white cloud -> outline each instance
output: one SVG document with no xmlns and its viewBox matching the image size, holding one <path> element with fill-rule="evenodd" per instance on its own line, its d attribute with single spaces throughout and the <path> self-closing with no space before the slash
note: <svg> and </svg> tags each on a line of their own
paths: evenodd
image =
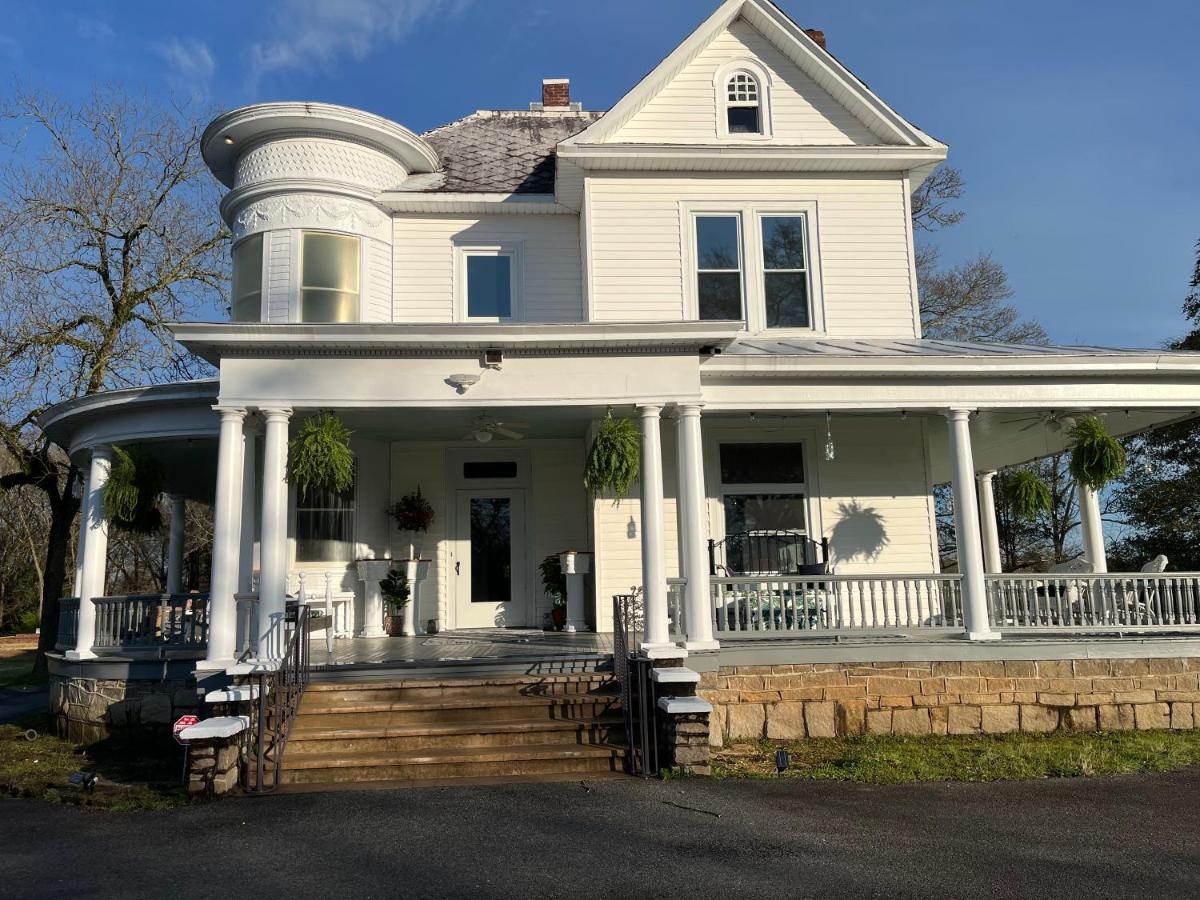
<svg viewBox="0 0 1200 900">
<path fill-rule="evenodd" d="M 75 23 L 75 28 L 77 35 L 85 40 L 101 42 L 113 39 L 116 35 L 114 28 L 106 21 L 96 16 L 83 15 L 76 18 Z"/>
<path fill-rule="evenodd" d="M 290 69 L 332 68 L 344 59 L 361 60 L 379 47 L 402 39 L 422 22 L 433 18 L 457 16 L 472 0 L 321 0 L 281 0 L 275 7 L 271 20 L 272 37 L 268 40 L 252 43 L 247 51 L 251 86 L 255 87 L 262 76 L 273 72 Z"/>
<path fill-rule="evenodd" d="M 170 70 L 168 81 L 177 89 L 187 92 L 197 99 L 207 98 L 209 83 L 216 67 L 215 59 L 207 44 L 195 39 L 182 40 L 174 38 L 169 41 L 155 44 L 153 49 L 167 64 Z"/>
</svg>

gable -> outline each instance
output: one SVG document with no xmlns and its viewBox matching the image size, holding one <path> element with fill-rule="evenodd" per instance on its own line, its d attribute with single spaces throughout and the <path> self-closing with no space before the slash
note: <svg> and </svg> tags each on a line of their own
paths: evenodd
<svg viewBox="0 0 1200 900">
<path fill-rule="evenodd" d="M 792 145 L 823 146 L 877 145 L 896 142 L 875 133 L 742 17 L 723 30 L 608 140 L 615 143 L 711 144 L 719 140 L 719 116 L 725 114 L 715 79 L 742 60 L 757 64 L 766 77 L 772 127 L 772 143 Z"/>
</svg>

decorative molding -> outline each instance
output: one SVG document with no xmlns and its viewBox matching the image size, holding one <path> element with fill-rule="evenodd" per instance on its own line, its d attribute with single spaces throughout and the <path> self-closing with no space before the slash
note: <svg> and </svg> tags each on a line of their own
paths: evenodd
<svg viewBox="0 0 1200 900">
<path fill-rule="evenodd" d="M 408 176 L 408 170 L 393 158 L 373 148 L 349 141 L 314 136 L 267 140 L 244 151 L 236 163 L 234 187 L 243 187 L 264 182 L 291 179 L 322 178 L 363 187 L 375 192 L 401 185 Z"/>
<path fill-rule="evenodd" d="M 390 242 L 389 217 L 370 204 L 362 201 L 312 195 L 285 195 L 272 197 L 250 203 L 239 211 L 231 224 L 235 239 L 261 231 L 293 227 L 336 228 Z"/>
</svg>

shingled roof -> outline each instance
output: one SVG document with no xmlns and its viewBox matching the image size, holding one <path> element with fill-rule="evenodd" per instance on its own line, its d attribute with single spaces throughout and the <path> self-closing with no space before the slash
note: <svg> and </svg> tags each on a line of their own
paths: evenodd
<svg viewBox="0 0 1200 900">
<path fill-rule="evenodd" d="M 481 110 L 471 115 L 427 132 L 422 136 L 438 153 L 444 165 L 444 182 L 430 189 L 445 192 L 488 193 L 554 193 L 556 144 L 584 129 L 602 116 L 603 112 L 567 111 L 527 111 Z"/>
</svg>

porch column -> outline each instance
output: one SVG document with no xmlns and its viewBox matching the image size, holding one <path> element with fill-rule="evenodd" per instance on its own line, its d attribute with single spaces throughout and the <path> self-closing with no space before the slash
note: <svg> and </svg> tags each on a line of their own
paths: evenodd
<svg viewBox="0 0 1200 900">
<path fill-rule="evenodd" d="M 103 491 L 111 472 L 112 452 L 107 445 L 92 448 L 79 525 L 81 534 L 80 547 L 79 607 L 75 650 L 65 652 L 68 659 L 76 660 L 94 658 L 92 649 L 95 637 L 96 609 L 91 599 L 104 596 L 108 529 L 107 514 L 104 506 Z"/>
<path fill-rule="evenodd" d="M 677 427 L 680 537 L 681 541 L 681 571 L 686 580 L 685 595 L 686 650 L 718 650 L 719 644 L 713 637 L 713 620 L 706 539 L 705 495 L 701 419 L 701 404 L 679 404 L 677 411 Z"/>
<path fill-rule="evenodd" d="M 248 593 L 253 591 L 254 547 L 257 536 L 256 521 L 257 489 L 257 434 L 255 430 L 244 425 L 243 432 L 244 449 L 243 454 L 241 514 L 240 520 L 241 544 L 239 555 L 239 566 L 238 591 Z"/>
<path fill-rule="evenodd" d="M 1000 574 L 1002 570 L 998 525 L 996 513 L 994 487 L 995 471 L 984 471 L 977 475 L 979 502 L 979 512 L 982 532 L 983 558 L 986 574 Z"/>
<path fill-rule="evenodd" d="M 277 658 L 283 652 L 283 618 L 286 599 L 288 491 L 286 476 L 288 425 L 292 412 L 290 408 L 262 409 L 265 420 L 263 460 L 259 595 L 256 635 L 256 653 L 259 659 Z"/>
<path fill-rule="evenodd" d="M 1077 482 L 1076 489 L 1081 521 L 1081 531 L 1084 554 L 1094 573 L 1107 573 L 1106 551 L 1099 502 L 1098 492 L 1083 484 Z"/>
<path fill-rule="evenodd" d="M 170 494 L 171 512 L 169 535 L 166 580 L 166 593 L 171 594 L 182 593 L 186 505 L 186 500 L 182 494 Z"/>
<path fill-rule="evenodd" d="M 641 536 L 644 630 L 641 651 L 648 656 L 674 647 L 670 640 L 666 591 L 664 549 L 663 480 L 660 423 L 662 405 L 651 404 L 639 407 L 642 436 L 641 457 Z"/>
<path fill-rule="evenodd" d="M 996 639 L 1000 636 L 991 629 L 988 614 L 981 539 L 969 421 L 971 409 L 953 409 L 947 412 L 958 568 L 961 574 L 965 624 L 968 638 L 972 640 Z"/>
<path fill-rule="evenodd" d="M 213 514 L 213 543 L 210 588 L 209 633 L 207 659 L 210 663 L 234 661 L 236 654 L 237 611 L 235 597 L 238 587 L 241 509 L 242 505 L 243 423 L 246 412 L 245 408 L 219 407 L 220 425 L 215 496 Z"/>
</svg>

